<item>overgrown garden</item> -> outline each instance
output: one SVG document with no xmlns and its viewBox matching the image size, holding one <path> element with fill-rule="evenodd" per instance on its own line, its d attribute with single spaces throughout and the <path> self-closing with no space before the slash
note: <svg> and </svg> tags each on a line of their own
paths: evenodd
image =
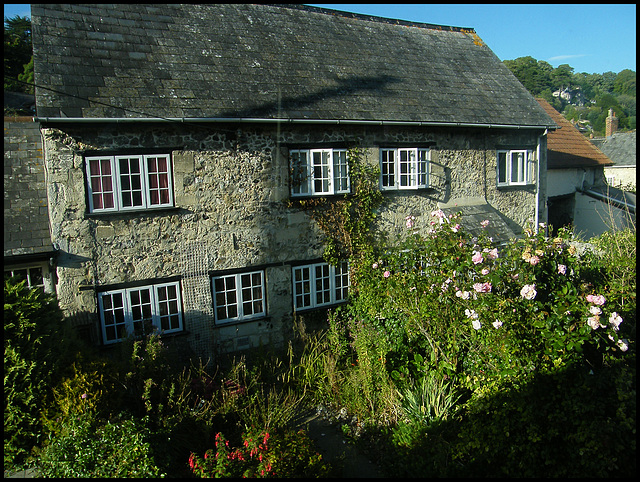
<svg viewBox="0 0 640 482">
<path fill-rule="evenodd" d="M 636 230 L 615 231 L 591 240 L 590 248 L 579 251 L 570 231 L 546 238 L 544 229 L 529 229 L 522 238 L 500 247 L 487 236 L 472 237 L 457 216 L 447 216 L 439 210 L 418 219 L 407 213 L 406 236 L 394 242 L 377 242 L 361 219 L 381 201 L 365 185 L 371 173 L 363 171 L 354 199 L 317 211 L 341 221 L 326 257 L 349 255 L 352 287 L 349 303 L 327 313 L 326 330 L 307 334 L 300 319 L 297 335 L 281 353 L 266 351 L 222 365 L 194 360 L 186 366 L 176 363 L 177 354 L 157 336 L 123 343 L 107 358 L 76 344 L 56 306 L 55 299 L 5 279 L 5 434 L 4 445 L 5 467 L 34 464 L 47 477 L 197 477 L 224 476 L 335 477 L 337 468 L 322 458 L 304 426 L 296 423 L 299 414 L 321 405 L 350 415 L 342 430 L 355 443 L 369 448 L 386 475 L 413 477 L 599 477 L 635 475 L 636 421 L 635 345 L 636 337 Z"/>
</svg>

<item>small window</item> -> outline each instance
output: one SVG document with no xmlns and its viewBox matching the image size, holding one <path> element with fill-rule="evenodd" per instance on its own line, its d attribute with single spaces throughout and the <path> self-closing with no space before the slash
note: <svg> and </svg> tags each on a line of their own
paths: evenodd
<svg viewBox="0 0 640 482">
<path fill-rule="evenodd" d="M 426 188 L 429 186 L 429 169 L 430 149 L 407 148 L 385 149 L 380 150 L 380 176 L 381 188 L 384 190 L 402 190 Z"/>
<path fill-rule="evenodd" d="M 111 344 L 121 341 L 130 335 L 137 338 L 154 333 L 168 334 L 183 331 L 182 307 L 179 282 L 160 284 L 106 291 L 98 293 L 98 302 L 104 344 Z"/>
<path fill-rule="evenodd" d="M 349 285 L 349 276 L 348 263 L 344 262 L 335 267 L 325 263 L 319 263 L 293 267 L 293 282 L 294 306 L 295 310 L 302 310 L 331 305 L 342 302 L 347 300 Z"/>
<path fill-rule="evenodd" d="M 93 156 L 86 158 L 86 166 L 89 208 L 89 212 L 93 213 L 149 209 L 173 206 L 173 194 L 171 164 L 170 156 L 166 154 L 160 155 L 145 155 Z"/>
<path fill-rule="evenodd" d="M 24 267 L 7 269 L 4 272 L 5 279 L 13 277 L 21 281 L 26 281 L 26 285 L 30 288 L 40 288 L 44 290 L 44 278 L 46 269 L 42 266 L 28 266 Z"/>
<path fill-rule="evenodd" d="M 347 151 L 338 149 L 308 149 L 306 150 L 293 150 L 289 151 L 291 174 L 291 196 L 296 197 L 322 195 L 345 194 L 350 193 L 350 185 L 348 169 Z"/>
<path fill-rule="evenodd" d="M 245 321 L 266 316 L 266 311 L 264 291 L 264 274 L 262 270 L 253 272 L 233 274 L 213 277 L 212 282 L 215 317 L 216 324 L 222 324 L 241 321 Z"/>
<path fill-rule="evenodd" d="M 497 186 L 525 185 L 535 183 L 535 171 L 536 163 L 533 150 L 497 150 Z"/>
</svg>

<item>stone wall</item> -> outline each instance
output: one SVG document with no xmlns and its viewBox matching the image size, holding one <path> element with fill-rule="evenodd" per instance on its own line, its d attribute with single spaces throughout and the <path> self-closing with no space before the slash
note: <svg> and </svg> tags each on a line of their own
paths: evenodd
<svg viewBox="0 0 640 482">
<path fill-rule="evenodd" d="M 291 263 L 322 258 L 324 237 L 307 213 L 288 207 L 289 189 L 287 152 L 289 148 L 357 145 L 363 148 L 368 162 L 379 163 L 379 146 L 395 143 L 432 143 L 431 188 L 427 190 L 385 193 L 387 202 L 380 211 L 376 228 L 393 238 L 404 235 L 406 215 L 411 214 L 425 227 L 432 211 L 441 205 L 470 197 L 480 198 L 503 213 L 505 221 L 518 230 L 535 217 L 535 188 L 496 190 L 496 146 L 536 145 L 538 133 L 527 130 L 412 129 L 351 126 L 316 127 L 200 124 L 163 124 L 145 125 L 129 123 L 115 125 L 91 124 L 59 127 L 43 126 L 53 242 L 61 251 L 58 261 L 58 295 L 62 309 L 97 325 L 95 287 L 177 276 L 181 277 L 186 333 L 181 337 L 197 355 L 208 356 L 214 353 L 283 342 L 290 334 L 293 322 Z M 164 148 L 172 153 L 175 208 L 169 210 L 107 214 L 87 214 L 83 155 L 98 151 L 122 152 L 142 148 Z M 267 319 L 218 327 L 214 326 L 210 274 L 241 268 L 264 268 L 267 288 Z"/>
</svg>

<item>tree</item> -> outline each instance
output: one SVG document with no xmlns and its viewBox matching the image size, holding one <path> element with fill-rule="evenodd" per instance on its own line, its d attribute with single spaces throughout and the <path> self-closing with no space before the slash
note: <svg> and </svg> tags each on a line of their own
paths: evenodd
<svg viewBox="0 0 640 482">
<path fill-rule="evenodd" d="M 553 85 L 556 89 L 561 89 L 564 87 L 570 87 L 572 84 L 573 71 L 574 69 L 567 64 L 560 64 L 557 68 L 553 70 L 552 77 Z"/>
<path fill-rule="evenodd" d="M 544 61 L 539 62 L 531 56 L 517 58 L 514 60 L 505 60 L 504 63 L 532 95 L 538 95 L 546 89 L 551 88 L 551 75 L 552 69 L 550 65 Z"/>
<path fill-rule="evenodd" d="M 24 84 L 18 81 L 21 76 L 28 74 L 25 70 L 25 66 L 31 62 L 32 54 L 31 20 L 27 17 L 16 16 L 11 18 L 5 17 L 4 22 L 4 91 L 28 92 Z M 31 72 L 33 67 L 31 63 Z"/>
<path fill-rule="evenodd" d="M 621 95 L 626 95 L 636 97 L 636 72 L 632 71 L 628 69 L 625 69 L 618 73 L 613 83 L 613 93 Z"/>
</svg>

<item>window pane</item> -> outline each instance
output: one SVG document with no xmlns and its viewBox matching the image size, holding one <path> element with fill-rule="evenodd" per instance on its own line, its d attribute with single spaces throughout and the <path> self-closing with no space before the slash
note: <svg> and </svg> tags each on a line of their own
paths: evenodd
<svg viewBox="0 0 640 482">
<path fill-rule="evenodd" d="M 177 284 L 157 287 L 156 290 L 158 317 L 157 325 L 160 330 L 164 331 L 181 329 L 181 319 L 180 314 L 181 310 Z"/>
<path fill-rule="evenodd" d="M 337 193 L 345 193 L 349 191 L 348 165 L 347 158 L 347 151 L 343 150 L 333 150 L 333 171 L 335 191 Z"/>
<path fill-rule="evenodd" d="M 111 158 L 87 158 L 88 171 L 88 182 L 93 210 L 109 209 L 114 207 L 114 198 L 112 177 Z"/>
<path fill-rule="evenodd" d="M 392 150 L 383 150 L 381 153 L 381 167 L 382 187 L 395 187 L 395 152 Z"/>
<path fill-rule="evenodd" d="M 120 198 L 122 202 L 122 207 L 126 208 L 133 207 L 139 207 L 143 206 L 143 201 L 140 159 L 139 157 L 132 157 L 128 158 L 117 158 L 118 162 L 120 177 Z"/>
<path fill-rule="evenodd" d="M 308 155 L 308 151 L 290 151 L 291 184 L 292 194 L 297 195 L 309 194 L 309 176 Z"/>
<path fill-rule="evenodd" d="M 419 149 L 418 152 L 417 175 L 418 179 L 417 180 L 418 185 L 422 187 L 428 187 L 428 169 L 429 151 L 425 149 Z"/>
<path fill-rule="evenodd" d="M 400 187 L 410 187 L 416 185 L 416 165 L 415 150 L 399 149 L 399 163 L 400 183 Z"/>
<path fill-rule="evenodd" d="M 105 343 L 108 343 L 120 340 L 126 336 L 124 301 L 123 292 L 118 292 L 114 293 L 105 293 L 101 294 L 102 308 L 102 315 L 104 327 L 103 333 L 105 337 Z"/>
<path fill-rule="evenodd" d="M 497 168 L 498 170 L 498 183 L 507 183 L 507 152 L 498 152 Z"/>
<path fill-rule="evenodd" d="M 520 183 L 524 181 L 524 152 L 511 152 L 511 182 Z"/>
<path fill-rule="evenodd" d="M 330 194 L 330 151 L 322 150 L 324 151 L 312 151 L 313 184 L 314 188 L 314 193 L 319 193 Z"/>
<path fill-rule="evenodd" d="M 293 270 L 294 281 L 295 307 L 298 309 L 311 306 L 311 299 L 310 294 L 311 290 L 310 281 L 310 267 L 298 267 Z"/>
<path fill-rule="evenodd" d="M 166 205 L 171 203 L 169 175 L 170 177 L 168 156 L 160 156 L 156 157 L 147 157 L 147 165 L 149 189 L 149 201 L 150 205 Z"/>
</svg>

